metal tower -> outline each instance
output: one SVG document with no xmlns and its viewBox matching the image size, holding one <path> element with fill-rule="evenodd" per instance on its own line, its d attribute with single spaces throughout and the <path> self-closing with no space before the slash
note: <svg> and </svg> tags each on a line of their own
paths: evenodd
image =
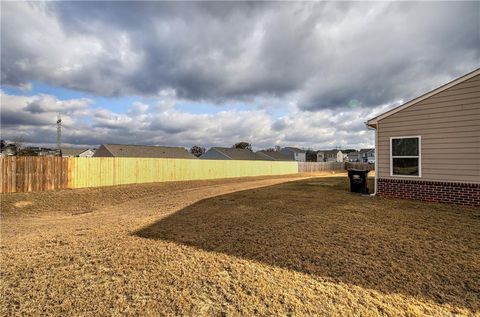
<svg viewBox="0 0 480 317">
<path fill-rule="evenodd" d="M 58 113 L 57 118 L 57 123 L 56 121 L 57 129 L 57 150 L 60 151 L 61 151 L 61 130 L 62 124 L 61 113 Z"/>
</svg>

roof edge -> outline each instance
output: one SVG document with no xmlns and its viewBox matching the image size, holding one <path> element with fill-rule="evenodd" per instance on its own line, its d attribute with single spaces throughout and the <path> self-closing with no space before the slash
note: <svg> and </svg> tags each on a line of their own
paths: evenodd
<svg viewBox="0 0 480 317">
<path fill-rule="evenodd" d="M 210 149 L 212 149 L 218 153 L 228 158 L 229 159 L 233 160 L 233 158 L 229 156 L 229 155 L 225 153 L 218 149 L 220 148 L 216 147 L 213 147 Z"/>
<path fill-rule="evenodd" d="M 103 143 L 99 145 L 104 145 L 125 146 L 138 146 L 144 147 L 167 148 L 181 148 L 188 151 L 185 147 L 181 146 L 170 146 L 156 145 L 152 145 L 134 144 L 130 144 L 112 143 Z"/>
<path fill-rule="evenodd" d="M 108 146 L 110 144 L 101 144 L 99 148 L 99 149 L 103 146 L 106 151 L 113 157 L 114 157 L 114 155 L 112 151 L 110 150 Z"/>
<path fill-rule="evenodd" d="M 396 113 L 400 111 L 416 104 L 424 100 L 450 88 L 461 83 L 478 75 L 480 75 L 480 67 L 474 70 L 445 84 L 407 102 L 403 104 L 381 114 L 367 121 L 366 124 L 369 127 L 376 128 L 379 121 Z"/>
</svg>

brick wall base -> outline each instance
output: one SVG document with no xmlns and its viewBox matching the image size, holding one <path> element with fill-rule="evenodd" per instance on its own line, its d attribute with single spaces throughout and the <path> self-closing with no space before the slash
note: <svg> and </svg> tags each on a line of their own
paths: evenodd
<svg viewBox="0 0 480 317">
<path fill-rule="evenodd" d="M 434 202 L 449 203 L 472 206 L 480 206 L 480 184 L 447 182 L 429 181 L 414 180 L 394 179 L 378 178 L 378 183 L 377 194 L 383 196 L 408 199 L 413 199 Z"/>
</svg>

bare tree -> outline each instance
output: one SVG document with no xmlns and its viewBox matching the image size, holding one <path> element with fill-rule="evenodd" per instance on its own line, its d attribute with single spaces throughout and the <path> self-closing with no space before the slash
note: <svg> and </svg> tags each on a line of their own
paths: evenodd
<svg viewBox="0 0 480 317">
<path fill-rule="evenodd" d="M 20 136 L 14 138 L 12 143 L 15 147 L 18 152 L 21 149 L 22 145 L 24 142 L 24 138 Z"/>
<path fill-rule="evenodd" d="M 306 161 L 309 162 L 316 162 L 317 160 L 317 151 L 315 151 L 311 149 L 307 149 L 306 152 Z"/>
<path fill-rule="evenodd" d="M 246 149 L 250 151 L 252 151 L 252 145 L 250 143 L 242 141 L 243 142 L 239 142 L 234 145 L 233 148 L 242 149 Z"/>
<path fill-rule="evenodd" d="M 205 153 L 206 149 L 204 147 L 200 147 L 200 146 L 195 145 L 191 147 L 190 152 L 192 154 L 197 157 L 199 157 Z"/>
</svg>

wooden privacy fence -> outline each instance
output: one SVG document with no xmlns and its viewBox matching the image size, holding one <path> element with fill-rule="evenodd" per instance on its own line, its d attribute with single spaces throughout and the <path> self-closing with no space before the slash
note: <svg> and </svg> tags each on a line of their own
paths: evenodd
<svg viewBox="0 0 480 317">
<path fill-rule="evenodd" d="M 298 172 L 301 173 L 317 172 L 328 171 L 344 170 L 345 169 L 344 164 L 343 162 L 298 162 Z"/>
<path fill-rule="evenodd" d="M 237 177 L 293 174 L 298 172 L 298 162 L 260 161 L 210 160 L 188 159 L 127 158 L 70 158 L 48 157 L 2 157 L 0 161 L 1 170 L 0 193 L 43 191 L 58 189 L 92 187 L 139 183 L 226 178 Z"/>
<path fill-rule="evenodd" d="M 298 169 L 299 173 L 319 172 L 326 171 L 335 171 L 353 169 L 357 169 L 368 170 L 370 171 L 374 169 L 374 165 L 367 163 L 333 162 L 298 162 Z"/>
<path fill-rule="evenodd" d="M 353 162 L 348 162 L 346 163 L 345 164 L 345 168 L 346 170 L 351 169 L 367 170 L 369 171 L 374 170 L 374 164 L 367 163 Z"/>
<path fill-rule="evenodd" d="M 50 157 L 0 157 L 0 193 L 45 191 L 59 189 L 93 187 L 140 183 L 227 178 L 251 176 L 260 176 L 343 170 L 349 168 L 366 169 L 372 170 L 373 165 L 362 163 L 322 162 L 297 162 L 225 160 L 175 159 L 143 158 L 72 158 Z"/>
<path fill-rule="evenodd" d="M 105 158 L 72 158 L 68 161 L 71 172 L 70 188 L 93 187 L 137 183 L 213 179 L 252 176 L 292 174 L 298 172 L 297 162 L 259 161 L 235 160 L 211 160 L 189 159 L 172 159 L 132 158 Z"/>
<path fill-rule="evenodd" d="M 68 188 L 68 158 L 56 157 L 6 157 L 0 159 L 0 193 L 22 192 L 43 191 Z"/>
</svg>

